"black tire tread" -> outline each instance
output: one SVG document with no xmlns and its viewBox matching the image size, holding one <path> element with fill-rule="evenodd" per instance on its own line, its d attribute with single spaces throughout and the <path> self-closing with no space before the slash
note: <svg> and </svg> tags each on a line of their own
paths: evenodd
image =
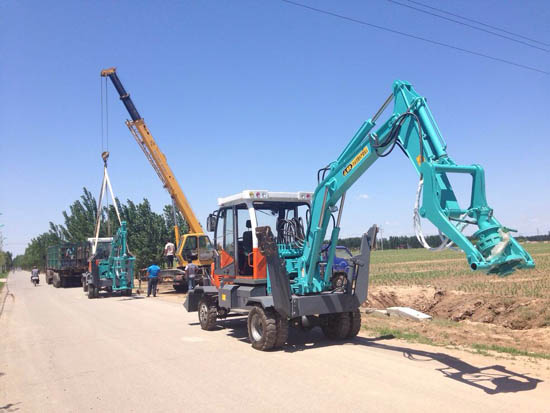
<svg viewBox="0 0 550 413">
<path fill-rule="evenodd" d="M 361 328 L 361 314 L 359 308 L 357 308 L 357 309 L 349 313 L 350 319 L 350 328 L 348 333 L 346 337 L 351 338 L 356 337 L 359 332 Z"/>
<path fill-rule="evenodd" d="M 217 306 L 212 303 L 212 300 L 204 296 L 199 302 L 198 308 L 198 312 L 199 320 L 201 327 L 204 331 L 205 330 L 209 331 L 215 328 L 217 317 Z M 201 306 L 206 304 L 208 308 L 206 320 L 201 320 L 200 314 Z"/>
<path fill-rule="evenodd" d="M 249 338 L 253 348 L 262 351 L 267 351 L 272 349 L 277 342 L 278 334 L 277 324 L 278 322 L 276 313 L 272 310 L 268 309 L 264 310 L 262 307 L 255 307 L 249 312 L 247 323 Z M 258 341 L 254 340 L 251 330 L 251 320 L 257 313 L 261 318 L 264 326 L 262 339 Z"/>
<path fill-rule="evenodd" d="M 323 332 L 327 338 L 335 340 L 341 340 L 347 338 L 350 331 L 351 322 L 351 318 L 348 312 L 341 313 L 337 313 L 329 314 L 326 321 L 322 326 Z"/>
</svg>

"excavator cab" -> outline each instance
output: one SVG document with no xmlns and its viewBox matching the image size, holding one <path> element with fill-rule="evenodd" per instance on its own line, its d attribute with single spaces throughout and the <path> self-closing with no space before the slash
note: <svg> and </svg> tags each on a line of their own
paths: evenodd
<svg viewBox="0 0 550 413">
<path fill-rule="evenodd" d="M 258 241 L 256 235 L 256 228 L 260 226 L 269 226 L 276 237 L 280 255 L 286 257 L 300 255 L 312 193 L 308 192 L 287 193 L 273 192 L 262 190 L 246 190 L 238 194 L 224 198 L 218 199 L 220 208 L 208 217 L 207 228 L 214 233 L 214 248 L 219 252 L 212 266 L 212 280 L 217 287 L 222 283 L 244 283 L 249 284 L 268 283 L 265 257 L 258 251 Z"/>
</svg>

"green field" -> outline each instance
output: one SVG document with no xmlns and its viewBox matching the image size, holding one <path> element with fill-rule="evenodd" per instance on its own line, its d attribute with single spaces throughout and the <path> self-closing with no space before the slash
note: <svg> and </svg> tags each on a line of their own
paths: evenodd
<svg viewBox="0 0 550 413">
<path fill-rule="evenodd" d="M 535 261 L 536 268 L 529 270 L 520 270 L 509 276 L 502 278 L 492 275 L 487 275 L 480 271 L 473 271 L 469 268 L 464 253 L 450 250 L 435 252 L 422 249 L 414 249 L 373 251 L 371 261 L 371 286 L 423 286 L 430 285 L 449 290 L 457 290 L 472 293 L 481 293 L 504 297 L 509 296 L 539 298 L 550 298 L 550 243 L 530 243 L 524 245 Z"/>
</svg>

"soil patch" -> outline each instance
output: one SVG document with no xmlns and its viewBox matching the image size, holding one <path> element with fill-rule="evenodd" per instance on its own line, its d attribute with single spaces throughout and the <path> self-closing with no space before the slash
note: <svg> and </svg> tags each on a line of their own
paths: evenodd
<svg viewBox="0 0 550 413">
<path fill-rule="evenodd" d="M 459 291 L 447 291 L 432 287 L 394 287 L 384 286 L 371 288 L 365 307 L 381 309 L 392 306 L 407 306 L 431 315 L 434 320 L 421 322 L 395 317 L 366 315 L 364 319 L 365 328 L 380 333 L 386 331 L 400 331 L 409 336 L 421 338 L 421 342 L 429 342 L 442 345 L 454 345 L 478 348 L 482 346 L 497 346 L 502 348 L 546 354 L 550 354 L 550 299 L 533 299 L 518 297 L 498 297 L 467 293 Z"/>
<path fill-rule="evenodd" d="M 487 295 L 472 294 L 459 291 L 448 291 L 431 287 L 377 287 L 370 290 L 367 305 L 376 308 L 385 308 L 391 306 L 407 306 L 437 317 L 455 321 L 469 320 L 474 322 L 489 323 L 516 330 L 523 330 L 546 327 L 550 327 L 550 299 L 536 299 L 521 297 L 498 297 Z"/>
</svg>

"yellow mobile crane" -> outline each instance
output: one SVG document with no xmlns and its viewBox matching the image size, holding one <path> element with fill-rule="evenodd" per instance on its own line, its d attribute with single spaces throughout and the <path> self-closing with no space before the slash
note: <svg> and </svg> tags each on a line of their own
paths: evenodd
<svg viewBox="0 0 550 413">
<path fill-rule="evenodd" d="M 129 95 L 125 90 L 117 75 L 115 67 L 101 71 L 101 76 L 110 78 L 132 120 L 125 121 L 127 126 L 140 147 L 172 198 L 174 221 L 174 229 L 176 244 L 176 257 L 178 261 L 178 269 L 182 270 L 190 258 L 204 273 L 209 273 L 215 252 L 209 238 L 204 232 L 180 186 L 167 162 L 166 156 L 160 150 L 143 119 L 138 112 Z M 174 278 L 174 288 L 179 291 L 187 289 L 187 281 L 181 271 L 176 271 Z M 189 233 L 181 235 L 177 223 L 176 208 L 182 215 L 189 227 Z"/>
</svg>

